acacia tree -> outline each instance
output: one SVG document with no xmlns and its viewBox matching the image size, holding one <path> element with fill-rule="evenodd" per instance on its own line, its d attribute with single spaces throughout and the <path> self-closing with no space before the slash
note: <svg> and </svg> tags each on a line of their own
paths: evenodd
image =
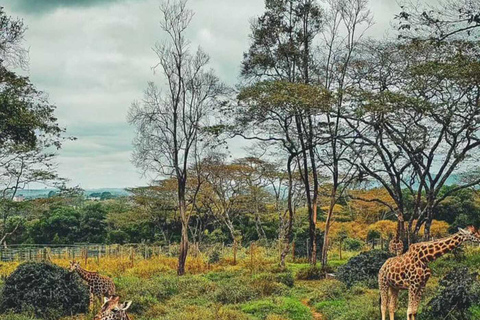
<svg viewBox="0 0 480 320">
<path fill-rule="evenodd" d="M 405 189 L 413 200 L 413 206 L 408 215 L 408 241 L 415 241 L 418 237 L 421 226 L 426 225 L 425 239 L 428 238 L 434 210 L 450 193 L 446 196 L 441 193 L 442 188 L 450 177 L 463 171 L 468 168 L 469 158 L 478 152 L 478 61 L 474 58 L 479 54 L 476 43 L 443 43 L 433 45 L 427 42 L 417 42 L 406 45 L 376 44 L 370 52 L 374 58 L 357 64 L 358 85 L 361 89 L 352 101 L 362 107 L 352 109 L 352 116 L 348 121 L 356 131 L 357 152 L 362 170 L 382 184 L 394 199 L 399 223 L 403 224 L 406 212 Z M 466 183 L 460 183 L 452 192 L 473 186 L 480 182 L 477 176 Z M 404 64 L 405 58 L 410 63 Z"/>
<path fill-rule="evenodd" d="M 252 23 L 252 42 L 248 52 L 244 54 L 244 59 L 242 63 L 242 75 L 245 79 L 257 81 L 270 80 L 309 84 L 312 82 L 312 76 L 315 72 L 316 66 L 312 53 L 312 45 L 321 28 L 322 10 L 314 0 L 303 0 L 299 1 L 289 0 L 275 1 L 265 0 L 266 12 Z M 293 116 L 296 139 L 300 146 L 297 152 L 290 161 L 297 160 L 298 168 L 304 184 L 305 194 L 309 216 L 309 226 L 310 244 L 312 248 L 310 262 L 316 265 L 316 251 L 315 226 L 317 211 L 318 187 L 318 178 L 314 150 L 316 141 L 314 120 L 316 109 L 307 109 Z"/>
<path fill-rule="evenodd" d="M 323 88 L 316 86 L 279 81 L 264 81 L 243 89 L 238 97 L 240 102 L 235 111 L 235 133 L 247 139 L 269 142 L 287 155 L 286 167 L 288 180 L 287 203 L 288 221 L 284 235 L 282 252 L 280 258 L 280 265 L 285 265 L 285 258 L 288 253 L 292 227 L 294 210 L 293 200 L 294 192 L 294 167 L 301 165 L 299 157 L 304 149 L 297 131 L 298 118 L 302 117 L 327 107 L 329 100 L 329 95 Z M 305 183 L 305 174 L 310 178 L 309 172 L 302 171 L 302 183 Z M 313 221 L 313 214 L 309 209 L 309 218 L 310 228 Z M 304 194 L 310 194 L 305 191 L 305 184 L 303 184 Z M 315 231 L 315 224 L 312 229 Z"/>
<path fill-rule="evenodd" d="M 333 219 L 334 207 L 350 184 L 355 179 L 357 172 L 357 166 L 355 161 L 346 161 L 345 159 L 355 155 L 349 155 L 351 139 L 349 137 L 351 130 L 345 123 L 342 116 L 345 112 L 344 93 L 351 85 L 347 76 L 351 63 L 355 56 L 359 42 L 365 31 L 372 25 L 372 17 L 365 0 L 344 0 L 340 1 L 327 1 L 328 7 L 326 18 L 325 27 L 322 33 L 323 40 L 319 45 L 319 56 L 323 57 L 319 66 L 319 79 L 326 89 L 335 93 L 330 108 L 320 118 L 321 125 L 318 132 L 320 142 L 314 150 L 318 160 L 331 179 L 330 201 L 329 201 L 324 233 L 324 240 L 322 248 L 322 268 L 327 268 L 328 256 L 329 230 Z"/>
<path fill-rule="evenodd" d="M 441 0 L 435 3 L 436 4 L 406 2 L 401 5 L 401 12 L 395 17 L 397 21 L 397 27 L 399 31 L 399 37 L 409 40 L 427 40 L 435 42 L 456 39 L 462 39 L 469 38 L 472 40 L 478 40 L 480 27 L 480 4 L 478 1 L 464 0 Z"/>
<path fill-rule="evenodd" d="M 157 44 L 155 48 L 159 61 L 155 69 L 160 71 L 166 80 L 166 91 L 162 92 L 154 83 L 149 84 L 142 101 L 133 103 L 128 118 L 129 122 L 136 127 L 137 135 L 134 141 L 134 163 L 146 172 L 153 172 L 162 177 L 174 177 L 177 181 L 177 190 L 178 210 L 182 226 L 182 231 L 177 273 L 182 276 L 185 272 L 185 266 L 188 250 L 188 226 L 191 212 L 187 210 L 186 195 L 186 189 L 189 169 L 201 156 L 203 148 L 202 137 L 206 135 L 210 112 L 218 100 L 219 96 L 225 93 L 225 88 L 212 71 L 208 69 L 209 57 L 200 48 L 192 52 L 189 41 L 184 37 L 194 13 L 186 7 L 186 1 L 182 0 L 172 3 L 166 2 L 160 7 L 162 14 L 161 26 L 168 39 L 165 43 Z"/>
</svg>

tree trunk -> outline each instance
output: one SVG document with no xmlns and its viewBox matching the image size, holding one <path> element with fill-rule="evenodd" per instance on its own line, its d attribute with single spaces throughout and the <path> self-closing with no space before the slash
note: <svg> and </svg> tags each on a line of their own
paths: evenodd
<svg viewBox="0 0 480 320">
<path fill-rule="evenodd" d="M 287 163 L 288 181 L 288 193 L 287 204 L 288 220 L 283 240 L 283 249 L 280 255 L 280 265 L 283 269 L 286 265 L 285 261 L 289 251 L 289 245 L 291 234 L 293 223 L 293 206 L 292 202 L 293 194 L 293 182 L 292 167 L 291 169 L 293 158 L 294 160 L 294 155 L 291 154 L 288 159 Z"/>
<path fill-rule="evenodd" d="M 238 245 L 237 240 L 238 239 L 234 238 L 233 245 L 233 264 L 236 265 L 237 263 L 237 253 Z"/>
<path fill-rule="evenodd" d="M 325 227 L 324 238 L 322 249 L 322 269 L 326 269 L 328 262 L 328 244 L 329 230 L 331 225 L 333 214 L 335 203 L 336 193 L 336 189 L 334 185 L 332 188 L 332 192 L 330 198 L 330 204 L 328 214 L 327 214 Z"/>
<path fill-rule="evenodd" d="M 179 199 L 179 209 L 182 226 L 181 234 L 180 251 L 178 260 L 177 275 L 181 276 L 185 274 L 185 267 L 187 258 L 189 242 L 188 235 L 188 219 L 185 200 L 184 197 L 184 193 L 180 189 L 179 193 L 179 197 L 182 199 Z M 181 186 L 178 187 L 181 188 Z"/>
</svg>

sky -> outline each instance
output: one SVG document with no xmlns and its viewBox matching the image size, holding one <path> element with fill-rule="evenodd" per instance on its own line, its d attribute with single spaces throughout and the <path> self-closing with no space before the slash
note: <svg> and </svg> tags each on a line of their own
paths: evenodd
<svg viewBox="0 0 480 320">
<path fill-rule="evenodd" d="M 57 162 L 59 175 L 70 179 L 70 183 L 87 189 L 98 188 L 132 187 L 146 185 L 150 181 L 131 163 L 134 128 L 127 123 L 126 117 L 132 101 L 141 99 L 148 82 L 164 83 L 162 77 L 151 70 L 158 60 L 151 47 L 164 38 L 160 28 L 160 0 L 2 0 L 7 15 L 23 19 L 28 28 L 25 37 L 25 45 L 29 50 L 30 64 L 27 73 L 37 88 L 48 93 L 49 101 L 57 106 L 56 115 L 61 126 L 67 128 L 67 134 L 76 137 L 75 141 L 66 142 L 58 155 Z M 264 0 L 189 0 L 188 7 L 196 13 L 187 33 L 193 47 L 200 46 L 211 58 L 211 66 L 225 83 L 234 86 L 238 81 L 243 52 L 248 50 L 250 29 L 250 21 L 264 12 Z M 391 30 L 390 21 L 400 9 L 395 0 L 369 0 L 375 23 L 369 30 L 367 35 L 380 38 Z M 234 156 L 241 156 L 247 143 L 238 139 L 230 143 L 230 149 Z"/>
</svg>

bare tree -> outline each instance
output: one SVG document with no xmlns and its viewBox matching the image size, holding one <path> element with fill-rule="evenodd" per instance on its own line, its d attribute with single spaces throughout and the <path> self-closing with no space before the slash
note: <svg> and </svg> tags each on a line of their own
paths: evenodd
<svg viewBox="0 0 480 320">
<path fill-rule="evenodd" d="M 162 15 L 161 26 L 168 38 L 166 42 L 156 45 L 154 50 L 160 60 L 154 69 L 160 71 L 166 81 L 165 93 L 153 83 L 148 84 L 143 101 L 133 103 L 128 118 L 130 123 L 136 127 L 137 135 L 134 141 L 134 163 L 146 172 L 153 172 L 160 176 L 167 177 L 174 177 L 177 181 L 178 209 L 182 226 L 182 231 L 177 273 L 182 276 L 185 272 L 185 266 L 188 250 L 188 228 L 190 213 L 187 209 L 186 196 L 186 189 L 189 167 L 197 161 L 203 147 L 202 140 L 208 126 L 210 112 L 220 96 L 225 93 L 225 89 L 211 69 L 207 69 L 210 57 L 200 49 L 192 53 L 189 42 L 184 36 L 193 16 L 193 12 L 186 8 L 186 1 L 182 0 L 174 2 L 164 2 L 160 8 Z"/>
<path fill-rule="evenodd" d="M 331 109 L 319 116 L 319 121 L 322 125 L 317 131 L 320 137 L 318 145 L 315 149 L 316 157 L 330 178 L 332 185 L 326 220 L 322 253 L 322 268 L 326 268 L 328 260 L 328 243 L 329 231 L 333 218 L 333 214 L 335 205 L 357 173 L 357 166 L 354 162 L 344 160 L 354 154 L 348 156 L 350 142 L 349 137 L 351 130 L 345 122 L 342 116 L 344 112 L 344 92 L 349 89 L 350 84 L 347 75 L 359 43 L 365 32 L 372 24 L 372 17 L 365 0 L 343 0 L 341 1 L 327 1 L 329 6 L 326 16 L 325 28 L 322 33 L 323 40 L 319 47 L 319 52 L 323 58 L 324 63 L 320 65 L 319 83 L 324 84 L 325 88 L 335 93 Z"/>
<path fill-rule="evenodd" d="M 395 17 L 397 21 L 397 27 L 399 31 L 399 37 L 409 40 L 420 40 L 439 41 L 465 39 L 478 40 L 480 36 L 480 2 L 469 0 L 440 0 L 434 4 L 409 1 L 401 1 L 401 12 Z"/>
</svg>

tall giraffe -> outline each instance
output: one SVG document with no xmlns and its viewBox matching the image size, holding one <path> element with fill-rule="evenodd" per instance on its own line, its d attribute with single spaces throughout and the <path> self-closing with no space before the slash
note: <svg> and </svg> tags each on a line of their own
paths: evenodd
<svg viewBox="0 0 480 320">
<path fill-rule="evenodd" d="M 109 297 L 104 297 L 104 303 L 101 309 L 98 314 L 94 318 L 94 320 L 130 320 L 129 316 L 127 315 L 126 311 L 130 306 L 132 302 L 131 301 L 127 301 L 120 305 L 120 300 L 119 296 L 114 295 Z"/>
<path fill-rule="evenodd" d="M 399 256 L 388 259 L 381 268 L 379 272 L 379 286 L 381 298 L 381 306 L 382 320 L 386 320 L 387 307 L 389 310 L 390 320 L 394 320 L 394 314 L 397 307 L 399 290 L 409 290 L 409 298 L 407 314 L 407 320 L 415 320 L 421 298 L 426 284 L 431 274 L 428 264 L 448 252 L 459 246 L 465 241 L 480 242 L 480 234 L 475 228 L 470 226 L 467 230 L 459 228 L 458 232 L 451 236 L 440 240 L 412 244 L 406 253 Z"/>
<path fill-rule="evenodd" d="M 108 297 L 115 294 L 115 285 L 111 279 L 107 277 L 100 275 L 96 272 L 91 272 L 81 268 L 79 262 L 71 261 L 69 271 L 72 272 L 76 271 L 82 279 L 86 281 L 89 287 L 90 297 L 90 308 L 93 308 L 93 303 L 94 297 L 101 299 L 104 297 Z"/>
</svg>

